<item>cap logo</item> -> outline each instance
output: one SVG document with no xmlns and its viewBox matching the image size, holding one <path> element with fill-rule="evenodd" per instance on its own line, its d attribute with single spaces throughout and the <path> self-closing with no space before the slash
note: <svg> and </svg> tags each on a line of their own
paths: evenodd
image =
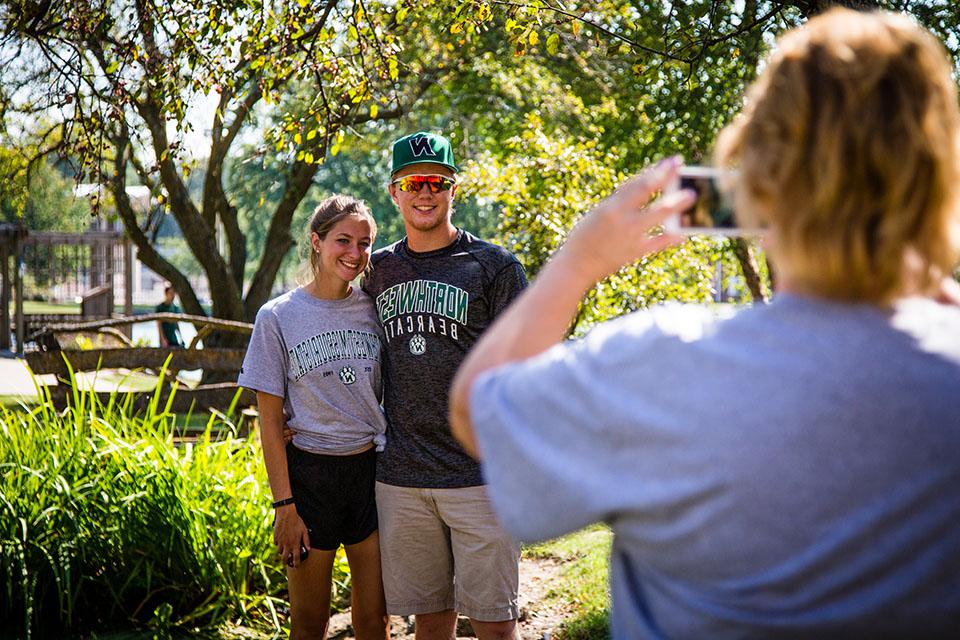
<svg viewBox="0 0 960 640">
<path fill-rule="evenodd" d="M 409 140 L 411 151 L 414 157 L 418 158 L 424 156 L 436 157 L 436 153 L 430 144 L 430 140 L 426 137 L 413 138 Z"/>
</svg>

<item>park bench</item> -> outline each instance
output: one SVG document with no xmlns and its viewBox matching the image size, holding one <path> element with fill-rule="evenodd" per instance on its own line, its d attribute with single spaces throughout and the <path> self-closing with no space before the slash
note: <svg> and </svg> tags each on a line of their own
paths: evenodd
<svg viewBox="0 0 960 640">
<path fill-rule="evenodd" d="M 74 394 L 70 372 L 86 372 L 113 369 L 142 370 L 159 374 L 167 363 L 167 372 L 159 402 L 164 406 L 172 392 L 171 410 L 176 413 L 212 409 L 225 410 L 240 392 L 238 406 L 247 407 L 256 404 L 255 395 L 249 390 L 240 388 L 234 381 L 243 363 L 246 348 L 200 348 L 200 342 L 214 331 L 231 331 L 249 335 L 252 331 L 252 324 L 199 316 L 171 313 L 146 314 L 82 322 L 50 323 L 28 336 L 28 340 L 36 344 L 36 349 L 25 353 L 27 364 L 36 376 L 54 375 L 57 383 L 47 386 L 52 400 L 57 409 L 65 408 Z M 159 320 L 189 322 L 198 327 L 197 335 L 187 348 L 144 347 L 133 345 L 120 328 L 141 322 L 155 322 Z M 177 371 L 198 369 L 219 374 L 219 378 L 231 381 L 189 386 L 175 379 Z M 136 408 L 143 408 L 153 397 L 155 391 L 143 392 L 130 391 Z M 101 400 L 107 401 L 112 393 L 100 392 Z"/>
</svg>

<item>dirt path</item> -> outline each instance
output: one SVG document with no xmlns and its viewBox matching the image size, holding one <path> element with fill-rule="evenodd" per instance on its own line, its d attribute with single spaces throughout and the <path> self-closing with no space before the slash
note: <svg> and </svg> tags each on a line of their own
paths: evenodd
<svg viewBox="0 0 960 640">
<path fill-rule="evenodd" d="M 561 566 L 559 561 L 553 558 L 531 558 L 523 557 L 520 563 L 520 591 L 519 596 L 521 615 L 519 623 L 520 635 L 523 640 L 549 640 L 569 613 L 563 604 L 546 602 L 551 583 L 559 577 Z M 347 610 L 332 617 L 329 635 L 330 640 L 341 640 L 354 637 L 350 621 L 350 612 Z M 413 621 L 394 616 L 392 620 L 392 638 L 399 640 L 414 640 Z M 458 624 L 457 637 L 469 639 L 475 637 L 467 619 L 462 617 Z"/>
</svg>

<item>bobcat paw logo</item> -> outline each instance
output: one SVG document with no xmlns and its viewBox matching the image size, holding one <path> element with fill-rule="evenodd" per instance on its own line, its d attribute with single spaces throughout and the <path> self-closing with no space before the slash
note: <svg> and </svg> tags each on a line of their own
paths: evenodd
<svg viewBox="0 0 960 640">
<path fill-rule="evenodd" d="M 342 383 L 348 385 L 353 384 L 356 380 L 356 372 L 351 366 L 347 366 L 342 368 L 339 372 L 339 377 Z"/>
<path fill-rule="evenodd" d="M 421 355 L 425 353 L 426 349 L 426 340 L 422 335 L 418 334 L 411 338 L 409 344 L 410 352 L 414 355 Z"/>
</svg>

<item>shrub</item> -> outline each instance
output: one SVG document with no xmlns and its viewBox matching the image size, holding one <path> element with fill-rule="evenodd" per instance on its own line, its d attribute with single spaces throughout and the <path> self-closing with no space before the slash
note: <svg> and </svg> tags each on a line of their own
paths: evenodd
<svg viewBox="0 0 960 640">
<path fill-rule="evenodd" d="M 237 438 L 235 426 L 226 415 L 211 415 L 196 443 L 176 445 L 173 438 L 179 418 L 158 405 L 159 392 L 145 411 L 135 415 L 129 402 L 100 403 L 93 394 L 78 392 L 66 412 L 56 413 L 48 402 L 34 408 L 0 409 L 0 626 L 24 637 L 143 624 L 160 628 L 214 626 L 230 621 L 281 628 L 282 617 L 276 611 L 287 582 L 273 545 L 271 500 L 256 436 Z M 338 563 L 338 585 L 347 585 L 343 563 Z"/>
</svg>

